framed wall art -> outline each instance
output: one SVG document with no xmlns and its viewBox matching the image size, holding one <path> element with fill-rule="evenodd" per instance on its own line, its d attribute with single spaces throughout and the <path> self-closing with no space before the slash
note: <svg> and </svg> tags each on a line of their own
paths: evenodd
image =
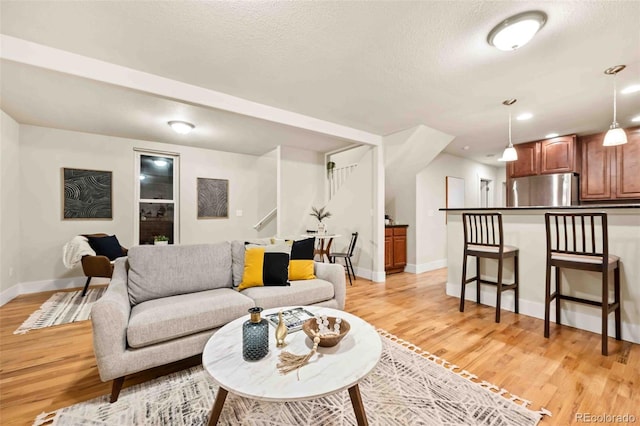
<svg viewBox="0 0 640 426">
<path fill-rule="evenodd" d="M 198 219 L 217 218 L 228 218 L 228 180 L 223 179 L 197 178 L 198 210 L 197 215 Z"/>
<path fill-rule="evenodd" d="M 112 172 L 94 170 L 62 168 L 63 188 L 63 219 L 112 219 Z"/>
</svg>

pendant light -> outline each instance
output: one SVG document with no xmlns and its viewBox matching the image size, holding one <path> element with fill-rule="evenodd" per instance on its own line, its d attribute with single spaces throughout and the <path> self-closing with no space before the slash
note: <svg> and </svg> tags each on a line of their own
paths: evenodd
<svg viewBox="0 0 640 426">
<path fill-rule="evenodd" d="M 509 109 L 509 141 L 508 145 L 505 149 L 502 156 L 498 161 L 508 162 L 515 161 L 518 159 L 517 153 L 512 143 L 511 118 L 511 112 Z M 515 103 L 518 99 L 510 99 L 503 101 L 503 105 L 510 106 Z"/>
<path fill-rule="evenodd" d="M 616 82 L 615 78 L 618 73 L 627 67 L 624 65 L 618 65 L 613 67 L 609 68 L 604 71 L 605 74 L 614 76 L 613 105 L 613 121 L 604 138 L 603 146 L 613 146 L 625 144 L 627 143 L 627 137 L 625 131 L 621 128 L 619 126 L 616 119 L 617 112 L 616 97 Z"/>
</svg>

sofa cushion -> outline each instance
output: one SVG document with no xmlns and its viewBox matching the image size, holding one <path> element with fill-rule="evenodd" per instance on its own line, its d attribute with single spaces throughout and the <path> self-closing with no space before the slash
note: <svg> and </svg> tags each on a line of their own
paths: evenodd
<svg viewBox="0 0 640 426">
<path fill-rule="evenodd" d="M 284 306 L 300 306 L 314 304 L 334 298 L 334 286 L 330 282 L 319 279 L 302 281 L 291 281 L 289 287 L 253 287 L 245 289 L 242 294 L 249 297 L 254 300 L 255 305 L 265 309 Z"/>
<path fill-rule="evenodd" d="M 304 280 L 315 279 L 314 270 L 315 239 L 314 237 L 301 240 L 294 241 L 291 248 L 289 271 L 289 280 Z"/>
<path fill-rule="evenodd" d="M 228 241 L 214 244 L 191 245 L 145 246 L 136 246 L 131 248 L 128 253 L 129 266 L 128 283 L 128 291 L 131 304 L 135 305 L 150 300 L 170 296 L 227 287 L 232 288 L 231 246 Z"/>
<path fill-rule="evenodd" d="M 229 288 L 211 290 L 169 297 L 147 301 L 132 308 L 127 333 L 127 342 L 130 347 L 139 348 L 197 333 L 217 328 L 244 315 L 248 315 L 248 309 L 255 306 L 253 300 Z"/>
<path fill-rule="evenodd" d="M 245 247 L 245 243 L 241 241 L 235 240 L 231 241 L 232 261 L 232 274 L 233 286 L 235 287 L 239 286 L 242 281 L 244 269 Z"/>
<path fill-rule="evenodd" d="M 242 290 L 250 287 L 261 286 L 278 286 L 289 285 L 288 278 L 289 255 L 286 253 L 267 249 L 263 247 L 246 248 L 245 255 L 244 272 L 242 281 L 237 289 Z"/>
</svg>

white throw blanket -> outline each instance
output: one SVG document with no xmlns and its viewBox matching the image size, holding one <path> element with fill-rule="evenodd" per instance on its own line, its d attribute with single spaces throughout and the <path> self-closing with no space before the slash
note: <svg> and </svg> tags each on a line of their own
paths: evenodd
<svg viewBox="0 0 640 426">
<path fill-rule="evenodd" d="M 95 256 L 96 252 L 90 246 L 86 237 L 80 236 L 76 236 L 63 247 L 63 262 L 66 268 L 70 269 L 75 267 L 81 260 L 83 256 L 88 255 Z"/>
</svg>

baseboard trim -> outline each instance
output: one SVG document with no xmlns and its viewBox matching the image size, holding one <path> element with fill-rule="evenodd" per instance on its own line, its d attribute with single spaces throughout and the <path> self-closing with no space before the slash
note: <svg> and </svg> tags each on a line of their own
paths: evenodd
<svg viewBox="0 0 640 426">
<path fill-rule="evenodd" d="M 19 283 L 0 293 L 0 307 L 12 300 L 16 297 L 22 295 L 50 291 L 63 290 L 77 288 L 83 288 L 86 281 L 86 277 L 75 277 L 71 278 L 63 278 Z M 108 284 L 109 279 L 105 278 L 93 278 L 90 285 L 101 284 Z"/>
<path fill-rule="evenodd" d="M 386 275 L 384 272 L 376 272 L 366 268 L 359 267 L 355 267 L 355 276 L 370 280 L 374 282 L 384 282 Z"/>
<path fill-rule="evenodd" d="M 601 335 L 601 320 L 599 308 L 594 308 L 594 315 L 562 308 L 561 312 L 562 316 L 562 324 L 568 326 L 595 333 Z M 519 302 L 519 313 L 525 315 L 540 319 L 544 319 L 544 303 L 527 300 L 521 298 Z M 622 337 L 624 341 L 640 344 L 640 326 L 626 322 L 622 320 L 621 325 Z M 495 307 L 496 294 L 493 288 L 485 290 L 484 285 L 481 289 L 481 296 L 482 304 Z M 512 291 L 503 292 L 501 303 L 502 309 L 514 312 L 514 296 Z M 446 294 L 458 298 L 460 297 L 461 287 L 459 283 L 454 284 L 447 282 L 446 289 Z M 465 295 L 465 299 L 475 303 L 476 297 L 476 289 L 474 284 L 467 286 Z M 610 315 L 609 322 L 609 336 L 615 336 L 613 315 Z M 551 307 L 550 316 L 553 327 L 555 316 L 555 302 Z M 544 333 L 541 327 L 540 333 Z"/>
<path fill-rule="evenodd" d="M 426 272 L 443 268 L 447 266 L 447 259 L 442 259 L 434 261 L 420 264 L 407 264 L 404 271 L 410 273 L 418 274 Z"/>
</svg>

